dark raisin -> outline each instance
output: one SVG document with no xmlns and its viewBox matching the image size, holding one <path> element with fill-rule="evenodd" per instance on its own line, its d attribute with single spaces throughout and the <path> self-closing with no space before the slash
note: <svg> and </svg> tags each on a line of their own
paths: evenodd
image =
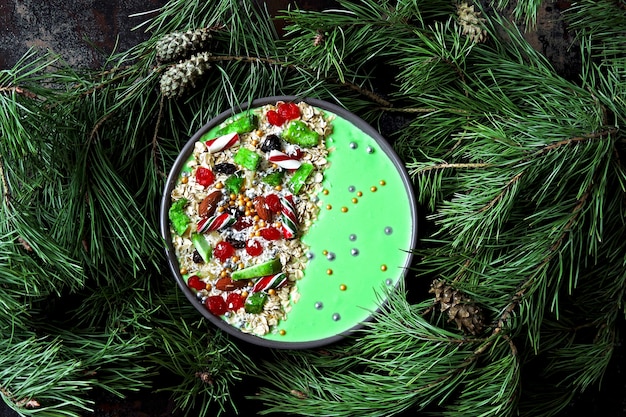
<svg viewBox="0 0 626 417">
<path fill-rule="evenodd" d="M 272 150 L 280 150 L 281 148 L 281 141 L 279 137 L 277 135 L 271 134 L 272 135 L 268 135 L 261 145 L 261 151 L 266 152 L 268 152 Z"/>
<path fill-rule="evenodd" d="M 213 169 L 214 172 L 219 173 L 227 174 L 229 175 L 234 173 L 237 171 L 237 167 L 233 164 L 229 163 L 219 163 L 214 166 Z"/>
<path fill-rule="evenodd" d="M 235 249 L 241 249 L 245 247 L 246 243 L 243 241 L 232 238 L 227 238 L 226 241 L 232 245 Z"/>
<path fill-rule="evenodd" d="M 197 250 L 194 250 L 192 257 L 193 262 L 196 263 L 203 263 L 204 261 L 202 257 Z"/>
</svg>

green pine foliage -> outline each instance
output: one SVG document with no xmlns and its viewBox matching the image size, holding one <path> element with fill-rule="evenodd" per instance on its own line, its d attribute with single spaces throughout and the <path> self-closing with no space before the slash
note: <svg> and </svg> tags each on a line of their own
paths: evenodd
<svg viewBox="0 0 626 417">
<path fill-rule="evenodd" d="M 12 68 L 0 71 L 0 307 L 0 398 L 21 415 L 80 416 L 94 407 L 94 391 L 101 390 L 122 397 L 132 391 L 151 388 L 169 394 L 186 415 L 210 416 L 242 409 L 241 383 L 255 392 L 246 400 L 266 414 L 282 413 L 311 416 L 396 415 L 406 412 L 450 416 L 556 416 L 578 392 L 598 388 L 618 340 L 626 283 L 624 134 L 621 130 L 626 118 L 626 6 L 615 0 L 577 2 L 564 16 L 577 35 L 583 59 L 579 80 L 564 79 L 524 39 L 517 24 L 496 12 L 509 2 L 494 2 L 495 11 L 443 1 L 339 0 L 336 8 L 324 11 L 284 10 L 285 34 L 277 34 L 272 18 L 258 2 L 226 0 L 196 1 L 172 0 L 136 29 L 149 32 L 149 39 L 128 51 L 114 52 L 100 70 L 75 70 L 50 53 L 30 52 Z M 159 202 L 169 169 L 186 140 L 214 115 L 254 98 L 284 94 L 313 97 L 336 102 L 381 128 L 392 119 L 404 123 L 389 136 L 413 180 L 423 217 L 415 263 L 401 288 L 386 295 L 390 301 L 353 337 L 322 349 L 257 353 L 209 325 L 178 291 L 168 274 L 158 228 Z M 163 37 L 203 28 L 211 37 L 175 62 L 158 61 L 156 48 Z M 513 16 L 533 27 L 538 1 L 518 1 Z M 158 374 L 173 375 L 165 386 L 151 386 Z M 446 306 L 445 294 L 462 294 L 462 302 Z M 482 324 L 476 327 L 463 320 L 480 311 Z M 435 279 L 447 291 L 427 290 Z M 162 83 L 165 74 L 185 84 Z"/>
</svg>

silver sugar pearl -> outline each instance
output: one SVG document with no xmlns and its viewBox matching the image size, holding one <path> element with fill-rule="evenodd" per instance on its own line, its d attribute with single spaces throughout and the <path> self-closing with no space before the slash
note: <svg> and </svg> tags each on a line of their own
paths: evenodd
<svg viewBox="0 0 626 417">
<path fill-rule="evenodd" d="M 310 260 L 314 258 L 315 256 L 312 252 L 308 251 L 307 253 L 306 251 L 306 258 Z"/>
<path fill-rule="evenodd" d="M 328 252 L 326 256 L 327 259 L 331 261 L 333 261 L 336 257 L 335 253 L 333 252 Z"/>
<path fill-rule="evenodd" d="M 352 193 L 353 192 L 357 189 L 356 188 L 355 186 L 349 186 L 348 191 Z"/>
<path fill-rule="evenodd" d="M 385 280 L 385 284 L 389 286 L 393 284 L 393 280 L 390 278 L 389 278 Z"/>
<path fill-rule="evenodd" d="M 366 149 L 366 151 L 369 155 L 370 154 L 374 153 L 374 148 L 373 148 L 370 146 L 369 145 Z"/>
<path fill-rule="evenodd" d="M 332 319 L 335 321 L 339 321 L 341 318 L 341 317 L 339 313 L 335 313 L 332 315 Z"/>
<path fill-rule="evenodd" d="M 355 149 L 358 148 L 358 144 L 355 142 L 350 142 L 350 144 L 349 145 L 351 149 Z"/>
<path fill-rule="evenodd" d="M 352 234 L 349 236 L 349 240 L 352 241 L 356 241 L 357 237 L 356 234 Z"/>
<path fill-rule="evenodd" d="M 319 301 L 315 303 L 315 307 L 317 310 L 321 310 L 323 307 L 323 303 Z"/>
<path fill-rule="evenodd" d="M 386 227 L 385 227 L 384 232 L 386 235 L 390 235 L 394 232 L 393 231 L 392 227 L 388 227 L 390 226 Z"/>
<path fill-rule="evenodd" d="M 358 256 L 359 254 L 359 250 L 357 248 L 353 248 L 352 250 L 351 248 L 351 255 L 354 256 Z"/>
</svg>

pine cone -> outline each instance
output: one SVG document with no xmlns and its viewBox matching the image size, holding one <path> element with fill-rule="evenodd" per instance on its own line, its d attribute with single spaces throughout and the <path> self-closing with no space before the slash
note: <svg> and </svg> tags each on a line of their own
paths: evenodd
<svg viewBox="0 0 626 417">
<path fill-rule="evenodd" d="M 177 64 L 170 66 L 162 75 L 160 81 L 160 88 L 163 95 L 169 98 L 176 98 L 185 94 L 189 88 L 195 87 L 196 81 L 211 67 L 208 61 L 211 54 L 207 52 L 200 53 L 202 54 L 192 56 L 188 59 Z"/>
<path fill-rule="evenodd" d="M 457 9 L 458 23 L 461 29 L 461 33 L 471 39 L 475 43 L 480 43 L 486 41 L 487 35 L 481 26 L 485 19 L 480 17 L 481 13 L 474 10 L 474 5 L 469 6 L 467 2 L 463 2 L 458 4 L 457 5 Z"/>
<path fill-rule="evenodd" d="M 176 32 L 165 35 L 155 44 L 156 53 L 156 57 L 159 62 L 172 62 L 186 57 L 193 52 L 202 50 L 208 46 L 208 42 L 212 37 L 210 28 L 202 28 L 201 29 L 191 30 L 184 32 Z"/>
<path fill-rule="evenodd" d="M 482 310 L 477 306 L 467 297 L 459 291 L 439 280 L 434 280 L 429 291 L 435 294 L 435 303 L 439 304 L 441 313 L 446 312 L 450 321 L 454 321 L 458 329 L 476 336 L 484 330 L 484 316 Z"/>
</svg>

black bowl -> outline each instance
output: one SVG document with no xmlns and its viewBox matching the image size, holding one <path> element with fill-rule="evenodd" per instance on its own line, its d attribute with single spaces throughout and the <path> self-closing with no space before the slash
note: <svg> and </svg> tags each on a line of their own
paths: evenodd
<svg viewBox="0 0 626 417">
<path fill-rule="evenodd" d="M 417 221 L 416 206 L 411 182 L 402 162 L 392 148 L 378 132 L 363 120 L 341 107 L 321 100 L 288 96 L 277 96 L 259 99 L 233 110 L 224 111 L 206 124 L 190 138 L 172 167 L 162 197 L 160 212 L 160 226 L 170 269 L 178 285 L 190 302 L 207 319 L 218 328 L 244 341 L 265 347 L 299 349 L 319 347 L 340 340 L 362 326 L 385 301 L 387 289 L 397 287 L 412 259 L 412 251 L 417 239 Z M 337 176 L 328 182 L 336 187 L 329 194 L 335 198 L 332 202 L 346 204 L 340 209 L 332 209 L 323 201 L 328 193 L 322 195 L 319 221 L 329 225 L 327 241 L 310 252 L 311 260 L 304 273 L 311 269 L 311 276 L 306 275 L 302 281 L 303 286 L 308 282 L 309 293 L 317 297 L 303 301 L 307 295 L 305 290 L 300 290 L 302 297 L 294 305 L 285 322 L 292 328 L 283 338 L 272 335 L 266 337 L 245 333 L 209 311 L 197 298 L 196 292 L 189 288 L 181 273 L 173 246 L 168 215 L 172 191 L 176 185 L 184 165 L 190 157 L 199 138 L 235 114 L 278 102 L 304 102 L 323 111 L 332 113 L 358 130 L 353 138 L 335 139 L 331 133 L 327 147 L 335 152 L 341 148 L 345 157 L 332 162 L 328 172 L 336 165 L 345 171 L 350 164 L 362 170 L 361 174 L 346 182 Z M 389 164 L 384 177 L 393 181 L 377 180 L 379 184 L 373 184 L 373 178 L 378 179 L 375 168 L 367 169 L 361 165 L 370 163 L 367 154 L 376 154 L 379 162 Z M 340 257 L 353 264 L 349 271 L 344 270 L 343 275 L 331 272 L 335 259 Z M 378 259 L 379 247 L 396 260 L 388 266 L 385 258 Z M 318 328 L 319 332 L 308 337 L 304 329 Z M 358 183 L 367 175 L 373 176 L 369 183 Z M 294 340 L 287 335 L 299 333 Z M 395 191 L 391 191 L 391 182 L 395 183 Z M 347 211 L 355 214 L 348 218 Z M 376 207 L 369 204 L 377 200 Z M 326 287 L 322 293 L 320 287 Z"/>
</svg>

